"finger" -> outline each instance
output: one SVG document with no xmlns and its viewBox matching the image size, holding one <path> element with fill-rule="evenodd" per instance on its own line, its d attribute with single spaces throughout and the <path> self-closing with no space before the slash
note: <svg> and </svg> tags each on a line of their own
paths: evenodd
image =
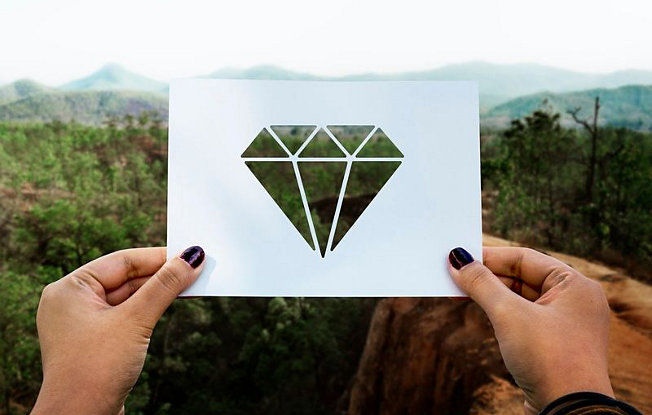
<svg viewBox="0 0 652 415">
<path fill-rule="evenodd" d="M 132 295 L 150 279 L 150 277 L 141 277 L 137 278 L 134 278 L 127 281 L 122 285 L 114 290 L 106 293 L 106 299 L 107 303 L 114 306 L 119 304 L 125 301 Z"/>
<path fill-rule="evenodd" d="M 127 281 L 133 278 L 149 276 L 153 275 L 165 263 L 166 257 L 166 247 L 154 247 L 152 248 L 137 248 L 117 251 L 94 260 L 80 268 L 79 271 L 87 273 L 100 283 L 106 291 L 113 290 L 121 286 Z"/>
<path fill-rule="evenodd" d="M 545 280 L 551 276 L 557 274 L 561 270 L 566 271 L 572 269 L 567 265 L 552 257 L 528 248 L 508 247 L 487 247 L 483 248 L 484 265 L 494 273 L 499 275 L 519 278 L 530 287 L 540 292 Z"/>
<path fill-rule="evenodd" d="M 512 293 L 501 280 L 479 261 L 475 261 L 467 251 L 462 248 L 456 248 L 449 253 L 449 271 L 456 284 L 476 302 L 482 308 L 483 308 L 489 317 L 493 321 L 499 309 L 514 304 L 519 297 Z"/>
<path fill-rule="evenodd" d="M 540 291 L 530 286 L 525 283 L 520 279 L 515 277 L 506 277 L 498 275 L 497 276 L 502 283 L 513 292 L 522 297 L 531 301 L 537 300 L 540 296 Z"/>
<path fill-rule="evenodd" d="M 166 262 L 158 271 L 123 304 L 129 306 L 133 312 L 141 316 L 152 329 L 167 308 L 183 290 L 196 280 L 203 267 L 205 254 L 201 247 L 193 246 Z"/>
</svg>

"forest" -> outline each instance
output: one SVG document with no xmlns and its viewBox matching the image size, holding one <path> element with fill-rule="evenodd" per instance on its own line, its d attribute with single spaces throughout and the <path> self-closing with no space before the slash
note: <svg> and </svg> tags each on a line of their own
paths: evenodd
<svg viewBox="0 0 652 415">
<path fill-rule="evenodd" d="M 138 117 L 109 118 L 102 126 L 89 126 L 71 122 L 26 123 L 2 122 L 0 130 L 0 414 L 27 414 L 37 395 L 41 378 L 40 358 L 34 318 L 42 287 L 97 256 L 126 247 L 165 245 L 166 235 L 167 126 L 156 113 L 144 112 Z M 177 300 L 155 328 L 143 373 L 127 403 L 128 414 L 330 414 L 346 412 L 351 385 L 365 342 L 377 298 L 229 298 Z M 642 281 L 651 283 L 652 247 L 652 133 L 601 125 L 598 101 L 592 119 L 576 119 L 576 127 L 562 126 L 559 114 L 544 106 L 503 129 L 481 129 L 481 140 L 484 231 L 531 246 L 579 255 L 623 268 Z"/>
</svg>

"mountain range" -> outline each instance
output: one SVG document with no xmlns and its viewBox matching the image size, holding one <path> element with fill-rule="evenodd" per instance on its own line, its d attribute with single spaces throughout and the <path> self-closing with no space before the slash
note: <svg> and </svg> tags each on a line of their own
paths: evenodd
<svg viewBox="0 0 652 415">
<path fill-rule="evenodd" d="M 477 80 L 479 84 L 482 117 L 489 125 L 504 126 L 507 120 L 525 115 L 540 105 L 545 98 L 552 108 L 563 113 L 568 109 L 578 106 L 589 108 L 595 95 L 599 94 L 603 100 L 602 122 L 646 129 L 652 128 L 652 116 L 650 102 L 650 86 L 652 82 L 652 71 L 626 70 L 603 74 L 589 74 L 535 64 L 500 65 L 483 62 L 467 62 L 428 70 L 388 74 L 370 73 L 332 77 L 292 71 L 275 66 L 265 65 L 243 69 L 224 68 L 200 77 L 207 78 L 238 79 L 330 80 L 340 81 L 367 80 Z M 89 76 L 71 81 L 57 87 L 46 86 L 30 80 L 21 80 L 0 86 L 0 120 L 39 121 L 55 118 L 63 121 L 73 119 L 77 121 L 98 124 L 109 115 L 122 115 L 145 109 L 160 110 L 162 116 L 167 117 L 167 84 L 130 71 L 117 64 L 107 64 Z"/>
<path fill-rule="evenodd" d="M 556 93 L 544 92 L 523 96 L 498 105 L 484 112 L 481 117 L 483 126 L 488 127 L 505 127 L 511 120 L 523 117 L 542 107 L 562 115 L 561 120 L 563 125 L 570 126 L 576 125 L 568 113 L 569 110 L 581 108 L 577 117 L 584 119 L 591 118 L 596 96 L 600 98 L 600 107 L 599 120 L 602 125 L 606 124 L 618 127 L 626 127 L 631 129 L 652 131 L 652 85 L 632 85 L 612 89 L 602 88 L 562 93 Z"/>
</svg>

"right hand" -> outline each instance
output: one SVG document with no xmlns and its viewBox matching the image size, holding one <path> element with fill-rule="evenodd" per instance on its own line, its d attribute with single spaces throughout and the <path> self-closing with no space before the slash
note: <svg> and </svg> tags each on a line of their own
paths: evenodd
<svg viewBox="0 0 652 415">
<path fill-rule="evenodd" d="M 573 392 L 588 391 L 614 396 L 608 374 L 607 356 L 610 313 L 608 303 L 600 285 L 560 261 L 531 249 L 511 248 L 483 248 L 484 264 L 474 260 L 470 254 L 461 248 L 454 249 L 449 256 L 449 271 L 458 286 L 485 310 L 493 326 L 506 367 L 525 394 L 525 413 L 535 415 L 554 399 Z"/>
</svg>

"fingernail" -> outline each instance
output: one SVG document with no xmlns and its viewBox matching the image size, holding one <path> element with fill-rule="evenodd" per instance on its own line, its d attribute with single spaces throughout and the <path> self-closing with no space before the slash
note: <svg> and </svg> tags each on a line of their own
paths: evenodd
<svg viewBox="0 0 652 415">
<path fill-rule="evenodd" d="M 449 261 L 454 268 L 458 270 L 465 266 L 474 261 L 473 256 L 467 251 L 464 248 L 458 247 L 450 251 L 449 256 Z"/>
<path fill-rule="evenodd" d="M 201 247 L 197 246 L 193 246 L 186 249 L 180 256 L 180 258 L 187 262 L 192 268 L 197 268 L 203 261 L 205 257 L 205 252 Z"/>
</svg>

